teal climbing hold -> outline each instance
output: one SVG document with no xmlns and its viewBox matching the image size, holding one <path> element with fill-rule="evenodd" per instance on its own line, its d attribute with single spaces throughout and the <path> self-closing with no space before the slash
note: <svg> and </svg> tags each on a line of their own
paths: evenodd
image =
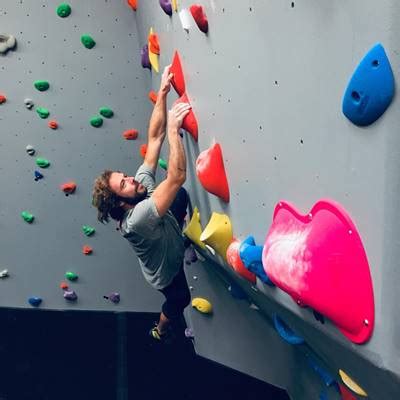
<svg viewBox="0 0 400 400">
<path fill-rule="evenodd" d="M 114 113 L 113 112 L 110 108 L 106 107 L 101 107 L 103 108 L 100 108 L 99 112 L 103 117 L 108 118 L 109 118 L 113 117 Z"/>
<path fill-rule="evenodd" d="M 34 221 L 34 217 L 33 214 L 32 214 L 28 211 L 22 211 L 21 214 L 22 218 L 28 223 L 32 223 Z"/>
<path fill-rule="evenodd" d="M 92 49 L 95 45 L 96 43 L 92 37 L 86 34 L 81 36 L 81 41 L 84 46 L 89 49 Z"/>
<path fill-rule="evenodd" d="M 90 236 L 94 234 L 95 232 L 95 228 L 91 227 L 88 225 L 84 225 L 82 228 L 83 231 L 86 236 Z"/>
</svg>

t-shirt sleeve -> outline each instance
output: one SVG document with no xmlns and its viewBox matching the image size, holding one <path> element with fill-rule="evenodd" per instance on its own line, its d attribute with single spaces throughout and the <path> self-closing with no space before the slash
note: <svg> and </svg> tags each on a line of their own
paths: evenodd
<svg viewBox="0 0 400 400">
<path fill-rule="evenodd" d="M 147 188 L 148 194 L 150 194 L 154 191 L 156 183 L 155 182 L 155 175 L 153 169 L 143 163 L 139 168 L 137 171 L 135 176 L 135 180 L 142 184 Z"/>
</svg>

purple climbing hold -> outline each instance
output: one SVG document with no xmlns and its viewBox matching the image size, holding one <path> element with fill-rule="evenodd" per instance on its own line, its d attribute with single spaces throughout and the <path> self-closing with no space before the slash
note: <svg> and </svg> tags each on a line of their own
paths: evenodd
<svg viewBox="0 0 400 400">
<path fill-rule="evenodd" d="M 141 50 L 141 63 L 143 68 L 147 68 L 151 70 L 151 65 L 149 57 L 148 46 L 146 43 Z"/>
<path fill-rule="evenodd" d="M 194 333 L 192 329 L 190 328 L 186 328 L 185 331 L 185 336 L 188 338 L 194 338 Z"/>
<path fill-rule="evenodd" d="M 163 10 L 167 15 L 172 16 L 172 8 L 171 1 L 169 0 L 159 0 L 160 5 Z"/>
<path fill-rule="evenodd" d="M 77 300 L 77 294 L 72 290 L 65 290 L 63 294 L 64 298 L 68 300 L 73 301 Z"/>
<path fill-rule="evenodd" d="M 116 292 L 114 292 L 109 295 L 109 300 L 116 304 L 120 302 L 120 294 Z"/>
<path fill-rule="evenodd" d="M 43 178 L 44 177 L 40 172 L 35 170 L 34 173 L 34 180 L 37 181 Z"/>
<path fill-rule="evenodd" d="M 189 265 L 194 262 L 196 262 L 198 258 L 194 249 L 192 246 L 188 246 L 190 247 L 186 248 L 184 255 L 185 262 L 188 266 Z"/>
</svg>

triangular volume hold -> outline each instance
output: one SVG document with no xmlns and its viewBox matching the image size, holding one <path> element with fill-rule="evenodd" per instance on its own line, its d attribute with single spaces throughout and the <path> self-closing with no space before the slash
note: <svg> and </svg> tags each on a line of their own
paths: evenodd
<svg viewBox="0 0 400 400">
<path fill-rule="evenodd" d="M 196 142 L 198 141 L 198 126 L 196 118 L 194 113 L 192 109 L 191 108 L 189 112 L 186 116 L 183 121 L 182 125 L 182 129 L 183 129 L 190 133 Z M 187 93 L 183 94 L 180 98 L 176 100 L 174 104 L 182 103 L 186 103 L 190 104 L 190 102 L 186 94 Z"/>
<path fill-rule="evenodd" d="M 171 65 L 170 72 L 173 73 L 173 77 L 171 81 L 172 84 L 178 95 L 181 96 L 185 93 L 186 89 L 185 88 L 185 81 L 182 68 L 180 59 L 179 54 L 176 50 Z"/>
</svg>

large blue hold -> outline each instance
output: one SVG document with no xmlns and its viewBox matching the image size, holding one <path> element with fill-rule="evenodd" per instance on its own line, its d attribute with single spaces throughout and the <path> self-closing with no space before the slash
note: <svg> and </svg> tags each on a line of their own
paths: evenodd
<svg viewBox="0 0 400 400">
<path fill-rule="evenodd" d="M 344 114 L 350 121 L 359 126 L 366 126 L 372 124 L 383 114 L 390 104 L 393 98 L 394 92 L 394 78 L 392 70 L 384 49 L 381 44 L 376 44 L 365 56 L 358 66 L 353 75 L 344 94 L 342 108 Z"/>
<path fill-rule="evenodd" d="M 276 330 L 283 340 L 292 345 L 297 345 L 302 344 L 304 343 L 304 339 L 300 336 L 294 333 L 285 323 L 279 316 L 275 314 L 273 318 L 274 325 Z"/>
</svg>

